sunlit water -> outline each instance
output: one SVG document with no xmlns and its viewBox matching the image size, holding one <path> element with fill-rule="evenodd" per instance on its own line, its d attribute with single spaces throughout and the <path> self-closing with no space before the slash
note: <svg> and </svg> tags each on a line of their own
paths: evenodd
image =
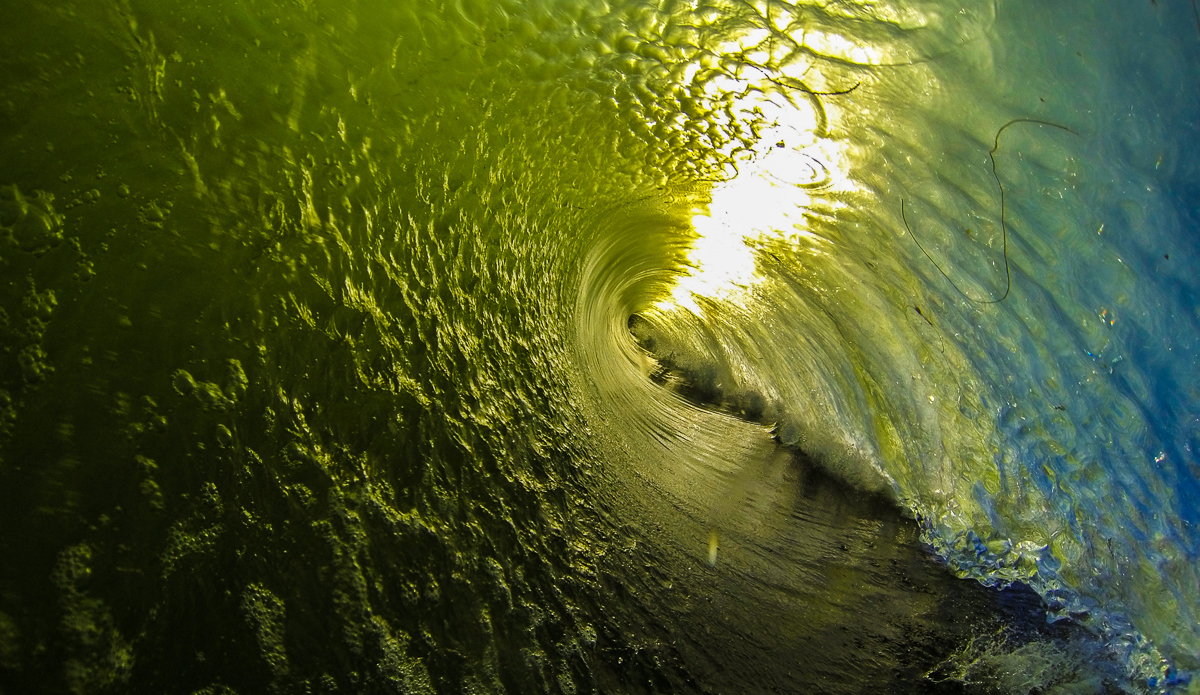
<svg viewBox="0 0 1200 695">
<path fill-rule="evenodd" d="M 788 663 L 754 664 L 762 643 L 831 692 L 868 692 L 887 659 L 815 657 L 836 641 L 925 619 L 934 603 L 894 604 L 880 558 L 902 567 L 907 526 L 866 504 L 858 522 L 838 511 L 858 497 L 892 505 L 951 573 L 992 586 L 1024 581 L 1095 642 L 1028 648 L 981 633 L 941 667 L 938 676 L 1001 692 L 1096 692 L 1101 686 L 1133 692 L 1195 692 L 1200 656 L 1200 103 L 1200 14 L 1186 2 L 785 3 L 781 2 L 421 2 L 409 1 L 163 7 L 139 2 L 23 7 L 7 14 L 0 71 L 0 337 L 0 665 L 15 688 L 53 673 L 49 691 L 98 692 L 161 686 L 212 694 L 245 682 L 288 692 L 639 692 L 796 687 Z M 816 474 L 843 492 L 812 492 Z M 254 672 L 230 676 L 244 651 Z M 797 472 L 797 455 L 824 473 Z"/>
</svg>

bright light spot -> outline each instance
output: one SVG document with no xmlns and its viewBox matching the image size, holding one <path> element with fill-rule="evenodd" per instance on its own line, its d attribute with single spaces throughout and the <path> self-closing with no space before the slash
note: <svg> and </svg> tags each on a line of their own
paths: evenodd
<svg viewBox="0 0 1200 695">
<path fill-rule="evenodd" d="M 755 269 L 754 258 L 741 233 L 729 224 L 728 218 L 715 219 L 711 216 L 697 215 L 691 220 L 698 235 L 688 256 L 688 263 L 693 270 L 679 280 L 672 293 L 672 303 L 696 312 L 701 311 L 695 301 L 695 296 L 718 298 L 726 297 L 735 289 L 745 287 L 753 280 Z"/>
<path fill-rule="evenodd" d="M 718 46 L 718 52 L 723 55 L 733 55 L 757 46 L 770 36 L 771 32 L 766 28 L 757 28 L 750 30 L 735 40 L 724 42 Z"/>
<path fill-rule="evenodd" d="M 697 297 L 737 302 L 737 295 L 751 288 L 759 280 L 753 247 L 767 239 L 783 239 L 794 242 L 806 237 L 815 244 L 821 242 L 805 230 L 805 211 L 813 202 L 808 186 L 819 182 L 824 190 L 845 191 L 853 188 L 841 170 L 846 153 L 844 143 L 816 137 L 814 116 L 787 103 L 783 108 L 764 101 L 759 107 L 766 111 L 773 109 L 776 125 L 764 130 L 751 158 L 739 165 L 738 175 L 714 188 L 708 209 L 692 217 L 693 229 L 697 236 L 688 254 L 689 272 L 679 279 L 669 298 L 659 303 L 661 309 L 677 307 L 701 314 Z"/>
<path fill-rule="evenodd" d="M 735 302 L 759 280 L 754 249 L 767 241 L 805 244 L 808 251 L 825 242 L 807 229 L 806 213 L 813 203 L 812 196 L 853 191 L 855 187 L 846 175 L 850 143 L 819 137 L 817 115 L 806 99 L 795 99 L 763 81 L 756 81 L 750 70 L 707 78 L 704 89 L 708 96 L 733 95 L 736 102 L 727 117 L 723 112 L 712 113 L 713 125 L 722 125 L 730 118 L 746 118 L 767 126 L 758 130 L 758 141 L 749 154 L 740 154 L 733 177 L 714 188 L 710 204 L 691 219 L 696 237 L 687 256 L 688 271 L 678 281 L 670 296 L 658 304 L 661 309 L 680 308 L 701 314 L 698 297 Z M 880 53 L 871 47 L 859 45 L 837 34 L 808 31 L 795 39 L 821 54 L 861 63 L 879 62 Z M 728 55 L 752 53 L 755 57 L 766 60 L 761 43 L 770 36 L 770 29 L 758 28 L 720 46 L 719 52 Z M 812 76 L 813 65 L 805 60 L 782 69 L 783 76 L 805 79 Z M 834 195 L 822 198 L 823 210 L 837 209 Z M 690 65 L 683 75 L 689 83 L 699 68 Z M 774 20 L 786 25 L 793 18 L 780 15 Z M 728 155 L 739 143 L 730 142 Z"/>
<path fill-rule="evenodd" d="M 783 31 L 787 29 L 790 25 L 794 18 L 793 14 L 785 9 L 780 8 L 776 8 L 772 15 L 772 23 L 776 30 Z"/>
<path fill-rule="evenodd" d="M 749 244 L 763 237 L 796 232 L 803 221 L 803 210 L 811 201 L 808 193 L 789 181 L 798 178 L 809 178 L 808 172 L 788 171 L 797 152 L 772 146 L 781 156 L 769 151 L 760 164 L 747 163 L 739 176 L 718 186 L 713 192 L 707 214 L 698 214 L 691 220 L 697 237 L 688 255 L 689 274 L 680 278 L 668 303 L 699 312 L 695 296 L 722 299 L 751 286 L 756 280 L 755 258 Z"/>
<path fill-rule="evenodd" d="M 715 97 L 719 94 L 733 94 L 745 92 L 751 84 L 745 80 L 732 78 L 725 75 L 716 75 L 705 84 L 705 93 L 709 96 Z"/>
</svg>

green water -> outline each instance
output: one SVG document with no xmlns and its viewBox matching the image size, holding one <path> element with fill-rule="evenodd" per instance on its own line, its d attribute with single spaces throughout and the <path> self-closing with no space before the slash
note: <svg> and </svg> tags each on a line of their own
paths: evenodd
<svg viewBox="0 0 1200 695">
<path fill-rule="evenodd" d="M 575 692 L 1186 692 L 1200 642 L 1197 561 L 1200 314 L 1196 314 L 1196 72 L 1200 30 L 1187 3 L 1114 4 L 669 2 L 223 2 L 206 5 L 110 1 L 18 5 L 7 10 L 0 46 L 0 692 L 342 693 Z M 1004 637 L 1004 601 L 979 586 L 1025 581 L 1077 627 Z"/>
</svg>

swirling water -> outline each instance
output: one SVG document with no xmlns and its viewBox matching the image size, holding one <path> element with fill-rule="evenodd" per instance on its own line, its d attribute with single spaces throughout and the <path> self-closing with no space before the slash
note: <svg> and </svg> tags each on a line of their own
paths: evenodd
<svg viewBox="0 0 1200 695">
<path fill-rule="evenodd" d="M 1200 14 L 1189 3 L 971 2 L 852 3 L 547 0 L 543 2 L 226 2 L 175 7 L 125 0 L 84 4 L 17 3 L 3 32 L 0 359 L 0 688 L 60 692 L 908 692 L 949 682 L 993 692 L 1194 692 L 1200 661 L 1200 272 L 1200 90 Z M 1077 637 L 1023 644 L 995 637 L 976 604 L 938 603 L 949 573 L 994 587 L 1022 581 L 1045 599 L 1051 617 L 1074 621 Z M 938 566 L 912 553 L 918 537 Z M 963 623 L 934 627 L 939 610 Z"/>
</svg>

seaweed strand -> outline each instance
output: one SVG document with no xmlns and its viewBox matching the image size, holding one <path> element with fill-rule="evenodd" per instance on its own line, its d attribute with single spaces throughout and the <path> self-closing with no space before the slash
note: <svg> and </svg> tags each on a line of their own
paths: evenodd
<svg viewBox="0 0 1200 695">
<path fill-rule="evenodd" d="M 976 304 L 997 304 L 1003 301 L 1010 295 L 1012 288 L 1012 279 L 1008 248 L 1008 236 L 1006 214 L 1006 192 L 997 171 L 996 154 L 1000 145 L 1000 137 L 1006 129 L 1015 124 L 1026 123 L 1057 128 L 1078 136 L 1077 132 L 1068 127 L 1048 121 L 1030 118 L 1017 118 L 1009 121 L 1000 127 L 995 135 L 993 147 L 989 152 L 992 174 L 1000 193 L 1000 215 L 1003 257 L 1006 277 L 1006 289 L 1000 297 L 995 299 L 977 299 L 970 296 L 955 283 L 923 246 L 907 221 L 905 200 L 901 198 L 901 209 L 902 219 L 907 231 L 922 252 L 949 283 L 966 299 Z"/>
</svg>

